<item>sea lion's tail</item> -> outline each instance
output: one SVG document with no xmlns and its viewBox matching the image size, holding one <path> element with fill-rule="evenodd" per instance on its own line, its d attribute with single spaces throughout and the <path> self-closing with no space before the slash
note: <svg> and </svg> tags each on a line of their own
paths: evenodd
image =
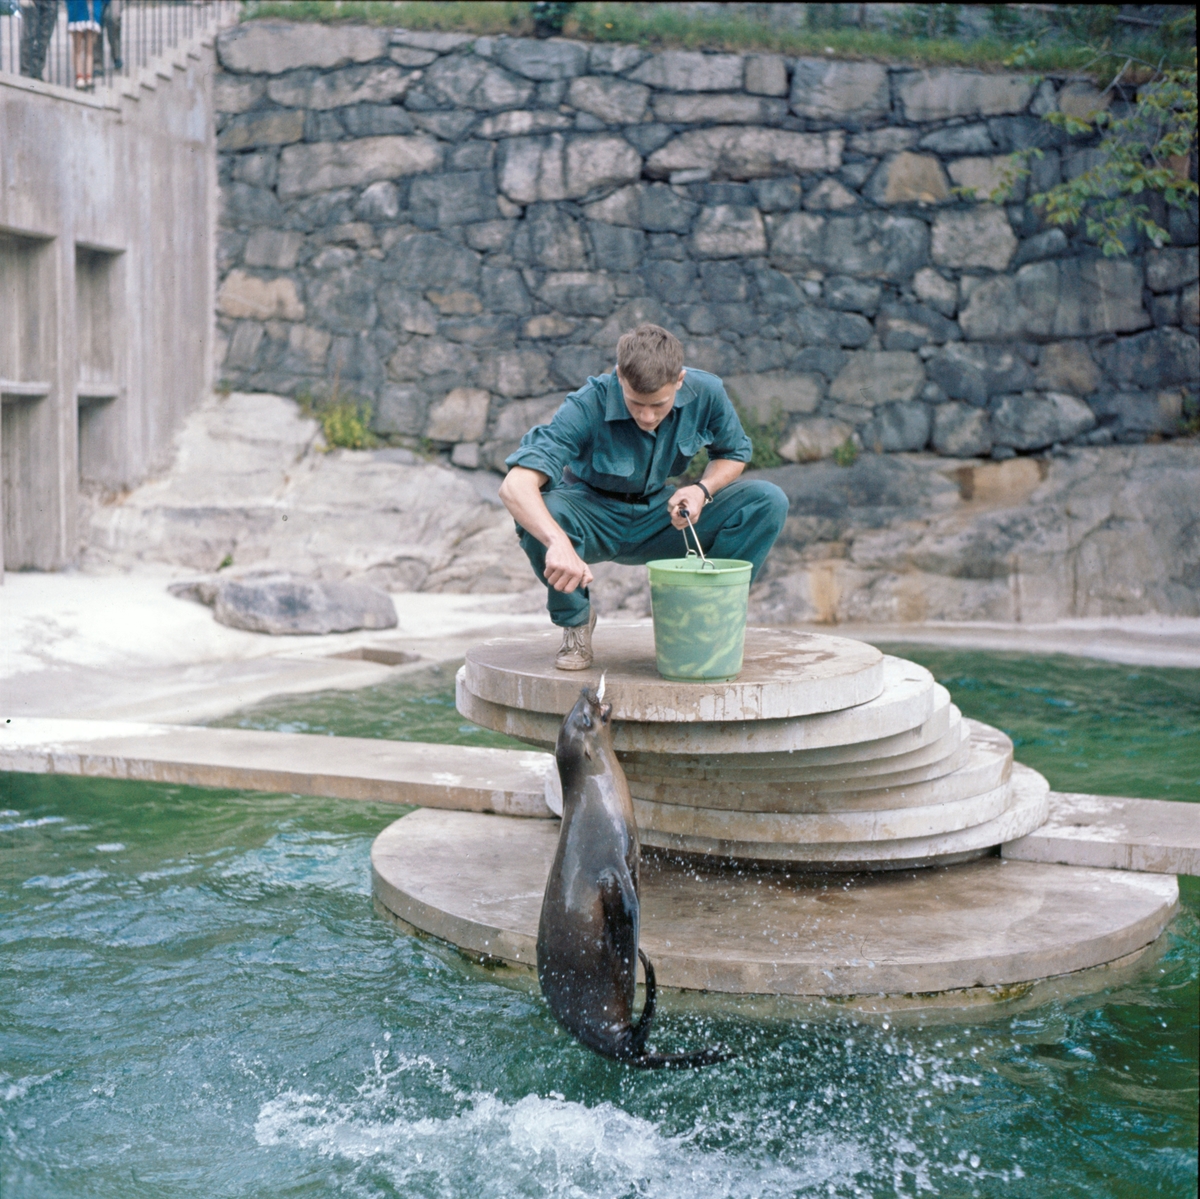
<svg viewBox="0 0 1200 1199">
<path fill-rule="evenodd" d="M 639 947 L 638 954 L 644 968 L 646 981 L 646 999 L 640 1019 L 632 1031 L 631 1045 L 632 1053 L 626 1060 L 632 1065 L 641 1068 L 698 1068 L 728 1060 L 734 1056 L 733 1052 L 720 1048 L 707 1048 L 702 1050 L 675 1054 L 646 1053 L 645 1045 L 656 1008 L 656 982 L 654 969 L 646 954 Z"/>
</svg>

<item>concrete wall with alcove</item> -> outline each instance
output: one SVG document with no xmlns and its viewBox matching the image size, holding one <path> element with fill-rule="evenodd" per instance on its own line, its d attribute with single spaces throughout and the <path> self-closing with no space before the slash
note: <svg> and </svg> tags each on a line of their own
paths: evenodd
<svg viewBox="0 0 1200 1199">
<path fill-rule="evenodd" d="M 101 93 L 85 94 L 0 72 L 0 436 L 0 527 L 4 570 L 60 570 L 75 561 L 80 495 L 120 492 L 140 482 L 168 459 L 177 425 L 211 387 L 215 181 L 212 105 L 213 48 L 211 34 L 176 47 L 137 76 Z"/>
</svg>

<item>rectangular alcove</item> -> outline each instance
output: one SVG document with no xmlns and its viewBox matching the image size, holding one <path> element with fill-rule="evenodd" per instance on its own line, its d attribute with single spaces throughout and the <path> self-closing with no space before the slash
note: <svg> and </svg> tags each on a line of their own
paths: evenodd
<svg viewBox="0 0 1200 1199">
<path fill-rule="evenodd" d="M 78 433 L 78 471 L 80 485 L 102 487 L 116 485 L 123 477 L 126 452 L 125 418 L 121 364 L 125 360 L 121 296 L 122 252 L 77 244 L 75 269 L 76 291 L 76 334 Z"/>
<path fill-rule="evenodd" d="M 62 553 L 60 524 L 64 449 L 57 413 L 56 327 L 57 301 L 53 241 L 19 235 L 0 229 L 0 390 L 0 526 L 3 538 L 3 564 L 6 569 L 48 569 L 58 564 Z"/>
</svg>

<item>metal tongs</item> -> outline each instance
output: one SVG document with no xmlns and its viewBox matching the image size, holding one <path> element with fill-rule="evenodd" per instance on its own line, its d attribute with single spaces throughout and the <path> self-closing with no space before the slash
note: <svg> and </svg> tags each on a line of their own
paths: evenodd
<svg viewBox="0 0 1200 1199">
<path fill-rule="evenodd" d="M 683 532 L 685 544 L 687 551 L 686 556 L 691 557 L 698 553 L 702 563 L 702 569 L 707 568 L 715 569 L 705 556 L 689 511 L 686 504 L 680 507 L 680 512 L 684 517 L 691 532 L 695 545 L 694 551 L 688 543 L 687 532 Z"/>
</svg>

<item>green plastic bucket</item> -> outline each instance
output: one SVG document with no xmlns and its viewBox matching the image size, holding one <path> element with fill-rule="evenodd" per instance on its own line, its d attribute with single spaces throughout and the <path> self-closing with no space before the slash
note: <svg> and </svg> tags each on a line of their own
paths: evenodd
<svg viewBox="0 0 1200 1199">
<path fill-rule="evenodd" d="M 737 677 L 742 668 L 748 597 L 752 564 L 746 561 L 708 558 L 706 562 L 694 555 L 684 558 L 648 562 L 651 593 L 657 669 L 664 678 L 675 681 L 729 681 Z"/>
</svg>

